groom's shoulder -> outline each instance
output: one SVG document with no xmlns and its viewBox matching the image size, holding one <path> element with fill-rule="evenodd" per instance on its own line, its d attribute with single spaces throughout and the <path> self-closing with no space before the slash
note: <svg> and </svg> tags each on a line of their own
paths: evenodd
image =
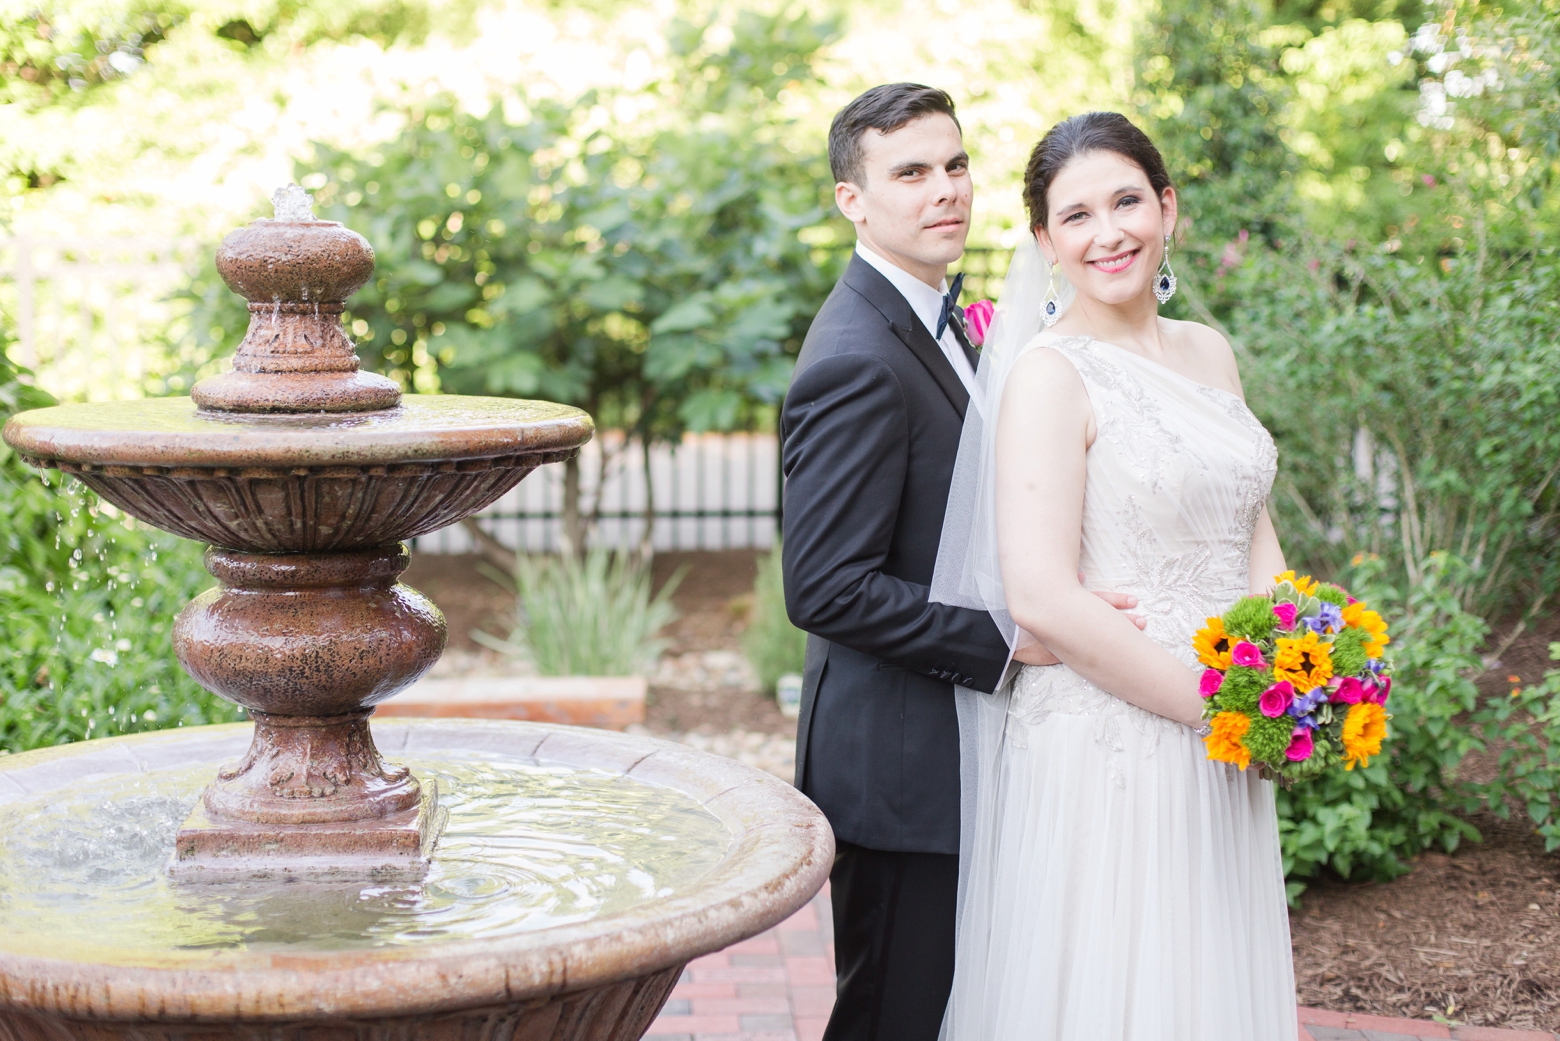
<svg viewBox="0 0 1560 1041">
<path fill-rule="evenodd" d="M 873 298 L 879 288 L 863 278 L 854 264 L 837 283 L 811 323 L 798 360 L 799 370 L 821 359 L 845 355 L 869 355 L 891 364 L 904 349 L 880 302 Z M 896 292 L 888 282 L 868 267 L 867 271 L 892 292 Z"/>
</svg>

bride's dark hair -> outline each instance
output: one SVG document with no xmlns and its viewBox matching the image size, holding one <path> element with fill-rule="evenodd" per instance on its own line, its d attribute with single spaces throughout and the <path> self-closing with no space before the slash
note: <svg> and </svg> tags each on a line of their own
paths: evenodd
<svg viewBox="0 0 1560 1041">
<path fill-rule="evenodd" d="M 1147 135 L 1124 116 L 1113 112 L 1091 112 L 1069 118 L 1053 126 L 1033 149 L 1025 171 L 1023 193 L 1031 228 L 1045 226 L 1048 213 L 1048 191 L 1056 176 L 1076 157 L 1085 153 L 1101 151 L 1113 153 L 1139 166 L 1146 173 L 1156 197 L 1172 185 L 1160 152 Z"/>
</svg>

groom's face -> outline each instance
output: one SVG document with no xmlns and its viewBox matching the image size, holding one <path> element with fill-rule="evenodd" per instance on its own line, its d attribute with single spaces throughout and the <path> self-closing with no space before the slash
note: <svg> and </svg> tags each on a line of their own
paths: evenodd
<svg viewBox="0 0 1560 1041">
<path fill-rule="evenodd" d="M 967 156 L 957 124 L 945 114 L 937 113 L 918 118 L 887 134 L 869 129 L 862 137 L 864 183 L 840 182 L 836 187 L 836 202 L 869 248 L 934 287 L 945 277 L 947 266 L 961 257 L 967 236 L 973 192 Z"/>
</svg>

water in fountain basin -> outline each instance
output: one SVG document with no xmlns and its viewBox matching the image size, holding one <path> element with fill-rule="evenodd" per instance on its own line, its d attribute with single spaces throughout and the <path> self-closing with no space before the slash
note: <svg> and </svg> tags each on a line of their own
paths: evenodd
<svg viewBox="0 0 1560 1041">
<path fill-rule="evenodd" d="M 599 771 L 537 765 L 485 754 L 480 758 L 405 759 L 425 781 L 437 781 L 449 818 L 426 880 L 415 884 L 244 883 L 236 885 L 174 885 L 162 872 L 176 831 L 210 777 L 210 764 L 79 786 L 0 808 L 0 919 L 7 927 L 0 948 L 41 952 L 54 943 L 127 953 L 174 949 L 334 950 L 504 936 L 618 913 L 685 889 L 722 860 L 731 837 L 722 823 L 683 793 Z"/>
</svg>

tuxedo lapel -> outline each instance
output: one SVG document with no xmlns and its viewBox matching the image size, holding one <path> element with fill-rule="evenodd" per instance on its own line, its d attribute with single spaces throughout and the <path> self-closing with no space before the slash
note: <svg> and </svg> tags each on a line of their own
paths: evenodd
<svg viewBox="0 0 1560 1041">
<path fill-rule="evenodd" d="M 955 337 L 971 367 L 972 371 L 979 371 L 979 353 L 969 340 L 966 326 L 962 318 L 956 313 L 951 320 L 950 324 L 954 331 Z"/>
<path fill-rule="evenodd" d="M 929 373 L 962 419 L 968 406 L 968 391 L 939 346 L 901 293 L 880 273 L 858 255 L 853 255 L 843 281 L 870 302 L 884 317 L 895 334 Z"/>
</svg>

